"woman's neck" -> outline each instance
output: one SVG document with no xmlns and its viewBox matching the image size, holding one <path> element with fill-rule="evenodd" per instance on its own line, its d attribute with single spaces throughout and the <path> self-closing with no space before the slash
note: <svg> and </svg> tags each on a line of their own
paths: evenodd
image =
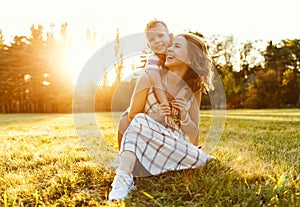
<svg viewBox="0 0 300 207">
<path fill-rule="evenodd" d="M 178 65 L 180 66 L 175 66 L 171 68 L 169 68 L 169 72 L 170 71 L 175 74 L 182 80 L 185 75 L 189 69 L 187 65 Z"/>
<path fill-rule="evenodd" d="M 174 88 L 174 89 L 178 87 L 181 88 L 184 83 L 183 78 L 186 73 L 187 72 L 185 72 L 181 70 L 177 70 L 173 71 L 174 70 L 168 70 L 165 77 L 166 82 L 164 83 L 166 84 L 168 88 Z"/>
</svg>

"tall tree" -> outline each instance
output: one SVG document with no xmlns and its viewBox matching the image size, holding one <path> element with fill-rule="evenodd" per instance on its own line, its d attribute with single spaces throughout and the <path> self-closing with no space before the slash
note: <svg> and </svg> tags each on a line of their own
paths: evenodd
<svg viewBox="0 0 300 207">
<path fill-rule="evenodd" d="M 10 46 L 6 47 L 8 48 L 3 52 L 4 58 L 2 62 L 1 73 L 1 93 L 3 97 L 2 102 L 4 110 L 9 113 L 12 112 L 22 112 L 22 106 L 24 99 L 25 94 L 24 87 L 25 75 L 27 72 L 30 65 L 30 55 L 28 52 L 28 44 L 29 42 L 27 37 L 23 36 L 15 36 L 13 41 Z"/>
<path fill-rule="evenodd" d="M 254 108 L 276 108 L 280 107 L 280 100 L 278 99 L 279 95 L 279 87 L 280 85 L 277 78 L 276 72 L 274 70 L 270 70 L 264 71 L 262 70 L 258 72 L 257 71 L 256 76 L 254 82 L 249 84 L 248 89 L 247 97 L 245 101 L 245 107 Z"/>
<path fill-rule="evenodd" d="M 50 84 L 47 86 L 47 103 L 51 104 L 54 112 L 61 112 L 66 111 L 71 112 L 73 87 L 71 76 L 68 74 L 67 63 L 67 53 L 70 47 L 71 42 L 71 38 L 68 31 L 68 23 L 64 23 L 60 25 L 60 33 L 56 41 L 53 34 L 48 34 L 48 38 L 46 42 L 47 51 L 48 53 L 47 57 L 48 63 L 47 65 L 48 71 L 46 75 L 47 77 L 47 81 Z"/>
<path fill-rule="evenodd" d="M 0 50 L 2 50 L 5 46 L 5 42 L 3 33 L 1 29 L 0 30 Z"/>
<path fill-rule="evenodd" d="M 280 98 L 282 100 L 282 104 L 287 107 L 297 107 L 298 102 L 300 94 L 300 74 L 293 71 L 295 71 L 296 70 L 288 69 L 283 74 L 283 78 L 282 78 Z"/>
<path fill-rule="evenodd" d="M 116 75 L 115 82 L 113 83 L 114 87 L 118 86 L 120 84 L 122 76 L 122 71 L 124 66 L 123 63 L 123 57 L 122 44 L 120 40 L 119 33 L 119 29 L 117 29 L 116 33 L 114 49 L 115 59 L 114 67 Z"/>
<path fill-rule="evenodd" d="M 31 35 L 29 39 L 29 51 L 31 55 L 30 60 L 30 69 L 29 74 L 31 77 L 30 81 L 33 95 L 32 97 L 34 98 L 37 106 L 37 111 L 42 112 L 44 112 L 44 107 L 45 101 L 44 103 L 45 89 L 46 85 L 44 83 L 45 74 L 47 73 L 46 61 L 45 60 L 46 55 L 45 50 L 45 43 L 43 39 L 44 31 L 44 30 L 43 26 L 39 24 L 38 26 L 33 25 L 30 27 L 31 33 Z"/>
<path fill-rule="evenodd" d="M 212 56 L 214 66 L 219 74 L 222 81 L 223 81 L 226 98 L 227 106 L 232 107 L 240 107 L 240 101 L 236 100 L 237 96 L 241 93 L 242 88 L 239 76 L 239 57 L 237 56 L 238 52 L 238 41 L 232 36 L 225 36 L 215 35 L 208 39 L 209 50 Z"/>
<path fill-rule="evenodd" d="M 281 93 L 279 93 L 277 98 L 281 103 L 283 105 L 291 106 L 295 106 L 299 99 L 300 94 L 299 90 L 300 86 L 299 87 L 300 64 L 300 42 L 299 38 L 294 40 L 283 40 L 276 44 L 271 41 L 269 42 L 267 47 L 264 53 L 265 61 L 265 70 L 273 70 L 276 74 L 277 81 L 279 89 Z"/>
<path fill-rule="evenodd" d="M 275 71 L 277 75 L 278 80 L 281 81 L 284 71 L 288 69 L 290 64 L 291 59 L 290 58 L 290 52 L 289 48 L 285 46 L 283 42 L 281 42 L 277 44 L 273 44 L 272 40 L 271 42 L 270 40 L 269 42 L 264 53 L 265 63 L 265 68 L 267 69 L 271 69 Z"/>
<path fill-rule="evenodd" d="M 7 77 L 6 73 L 7 73 L 6 69 L 7 53 L 7 48 L 5 44 L 4 43 L 4 37 L 1 29 L 0 31 L 0 113 L 2 112 L 6 112 L 6 109 L 4 101 L 7 97 L 7 91 L 5 88 L 5 87 L 7 83 Z"/>
<path fill-rule="evenodd" d="M 217 70 L 222 75 L 223 72 L 227 72 L 223 70 L 231 71 L 230 72 L 234 70 L 239 70 L 239 64 L 238 66 L 239 61 L 238 54 L 238 41 L 232 35 L 228 36 L 212 35 L 208 40 L 209 49 L 213 60 Z"/>
</svg>

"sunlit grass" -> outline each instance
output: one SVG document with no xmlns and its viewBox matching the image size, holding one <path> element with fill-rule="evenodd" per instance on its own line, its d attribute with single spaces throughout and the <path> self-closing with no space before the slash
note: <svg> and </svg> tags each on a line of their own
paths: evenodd
<svg viewBox="0 0 300 207">
<path fill-rule="evenodd" d="M 97 113 L 93 120 L 89 114 L 80 114 L 77 120 L 72 114 L 0 114 L 0 206 L 130 206 L 300 206 L 300 200 L 300 113 L 300 109 L 287 109 L 285 110 L 227 110 L 225 126 L 222 136 L 212 154 L 217 157 L 217 161 L 212 161 L 205 167 L 195 170 L 172 172 L 157 176 L 135 179 L 138 190 L 132 192 L 129 198 L 123 203 L 116 204 L 107 202 L 107 198 L 115 172 L 107 168 L 107 164 L 114 158 L 117 147 L 117 120 L 121 113 Z M 200 131 L 200 140 L 205 150 L 205 140 L 211 121 L 211 111 L 202 110 L 201 114 Z M 93 131 L 95 126 L 99 131 Z M 80 122 L 75 125 L 74 120 Z"/>
</svg>

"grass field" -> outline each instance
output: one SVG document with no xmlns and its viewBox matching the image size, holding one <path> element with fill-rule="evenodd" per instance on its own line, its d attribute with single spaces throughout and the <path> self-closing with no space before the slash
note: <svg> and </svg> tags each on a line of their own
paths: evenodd
<svg viewBox="0 0 300 207">
<path fill-rule="evenodd" d="M 114 172 L 105 167 L 115 154 L 117 133 L 115 117 L 121 114 L 96 113 L 96 127 L 100 130 L 106 142 L 99 140 L 96 132 L 91 131 L 95 126 L 92 120 L 82 114 L 83 121 L 75 130 L 73 114 L 0 114 L 0 206 L 144 206 L 255 206 L 300 206 L 300 109 L 282 109 L 280 110 L 227 110 L 225 127 L 221 137 L 215 149 L 210 153 L 218 159 L 199 169 L 165 173 L 161 175 L 134 179 L 138 188 L 122 203 L 107 203 L 107 197 L 114 176 Z M 205 145 L 205 140 L 211 121 L 211 111 L 201 111 L 201 143 Z M 83 146 L 89 149 L 84 150 Z"/>
</svg>

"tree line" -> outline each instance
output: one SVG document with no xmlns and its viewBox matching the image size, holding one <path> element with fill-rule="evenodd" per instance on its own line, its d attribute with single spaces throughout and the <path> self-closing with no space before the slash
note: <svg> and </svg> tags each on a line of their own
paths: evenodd
<svg viewBox="0 0 300 207">
<path fill-rule="evenodd" d="M 71 38 L 68 32 L 68 23 L 63 23 L 60 27 L 60 31 L 58 35 L 54 33 L 55 25 L 51 25 L 51 30 L 45 33 L 43 25 L 34 25 L 30 27 L 31 34 L 27 36 L 20 36 L 16 35 L 10 43 L 5 43 L 4 36 L 0 28 L 0 113 L 50 113 L 54 112 L 65 113 L 72 112 L 72 101 L 74 90 L 74 85 L 69 75 L 66 74 L 67 60 L 67 50 L 71 43 Z M 225 90 L 227 108 L 285 108 L 300 107 L 300 39 L 287 39 L 276 42 L 272 41 L 265 42 L 261 40 L 240 42 L 233 36 L 214 35 L 205 38 L 212 56 L 213 64 L 221 79 Z M 136 77 L 128 81 L 121 81 L 124 67 L 122 49 L 117 29 L 114 49 L 117 62 L 113 64 L 116 76 L 112 84 L 108 84 L 107 74 L 103 77 L 102 84 L 98 86 L 91 82 L 84 87 L 88 89 L 97 88 L 96 94 L 89 94 L 87 89 L 79 107 L 81 111 L 88 111 L 84 104 L 91 100 L 95 101 L 94 110 L 99 111 L 124 110 L 128 105 L 135 83 Z M 142 67 L 145 62 L 145 55 L 141 55 L 141 65 L 132 65 L 133 71 Z M 202 107 L 209 108 L 210 104 L 208 94 L 203 99 Z M 201 35 L 198 31 L 193 33 Z"/>
<path fill-rule="evenodd" d="M 276 42 L 270 40 L 266 42 L 260 40 L 254 41 L 247 41 L 243 43 L 239 42 L 232 36 L 220 38 L 220 36 L 214 36 L 210 38 L 209 46 L 213 47 L 211 51 L 215 67 L 219 74 L 224 86 L 226 96 L 227 108 L 289 108 L 300 107 L 300 39 L 289 39 Z"/>
</svg>

